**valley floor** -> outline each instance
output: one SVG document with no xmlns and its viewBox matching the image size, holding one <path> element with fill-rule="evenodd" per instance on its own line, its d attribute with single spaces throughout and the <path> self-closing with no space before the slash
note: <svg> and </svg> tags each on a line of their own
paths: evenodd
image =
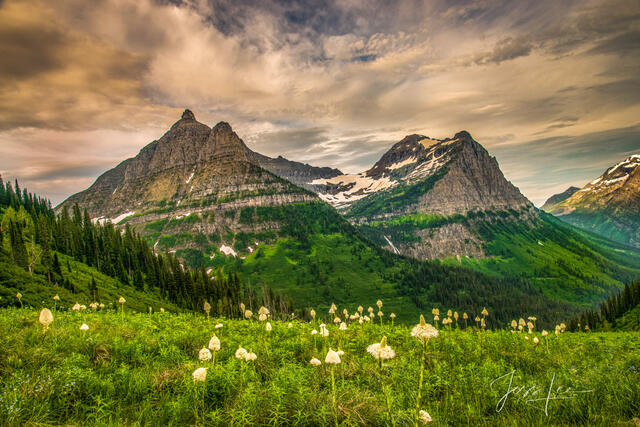
<svg viewBox="0 0 640 427">
<path fill-rule="evenodd" d="M 345 331 L 330 322 L 326 339 L 312 332 L 318 324 L 270 320 L 272 330 L 267 332 L 266 321 L 211 319 L 195 314 L 96 312 L 54 312 L 54 321 L 45 332 L 38 321 L 39 312 L 31 309 L 4 309 L 0 311 L 0 425 L 336 425 L 386 425 L 390 419 L 398 426 L 414 425 L 419 384 L 422 346 L 410 333 L 412 325 L 392 325 L 385 316 L 383 325 L 350 323 Z M 608 425 L 634 425 L 640 417 L 640 335 L 636 333 L 551 333 L 544 338 L 540 332 L 481 331 L 441 328 L 439 336 L 428 341 L 423 387 L 419 407 L 429 413 L 435 425 Z M 386 336 L 396 356 L 380 365 L 367 351 L 367 347 Z M 216 332 L 222 344 L 213 361 L 199 361 L 199 352 Z M 324 358 L 329 348 L 345 351 L 338 365 L 327 365 Z M 234 356 L 239 345 L 258 356 L 255 361 L 243 361 Z M 191 374 L 200 367 L 207 367 L 206 381 L 195 383 Z M 309 363 L 314 356 L 323 363 L 318 367 Z M 79 330 L 86 323 L 88 330 Z"/>
</svg>

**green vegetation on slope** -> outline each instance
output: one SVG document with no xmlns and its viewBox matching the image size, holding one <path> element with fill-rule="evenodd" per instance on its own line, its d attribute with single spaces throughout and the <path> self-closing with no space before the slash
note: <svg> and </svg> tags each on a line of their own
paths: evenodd
<svg viewBox="0 0 640 427">
<path fill-rule="evenodd" d="M 577 313 L 577 308 L 571 304 L 554 302 L 520 279 L 503 279 L 455 266 L 445 266 L 436 261 L 424 262 L 394 255 L 366 240 L 341 218 L 334 216 L 324 229 L 335 230 L 332 234 L 313 232 L 317 225 L 313 221 L 325 217 L 318 210 L 327 208 L 327 218 L 337 215 L 331 208 L 319 204 L 317 209 L 297 210 L 294 217 L 300 228 L 291 225 L 287 228 L 292 238 L 282 238 L 273 244 L 261 245 L 243 260 L 228 260 L 225 270 L 237 273 L 242 280 L 255 288 L 265 285 L 282 292 L 303 306 L 313 305 L 326 309 L 331 302 L 346 303 L 372 297 L 384 299 L 392 311 L 398 312 L 401 319 L 413 316 L 425 307 L 436 306 L 454 307 L 460 311 L 478 312 L 486 305 L 496 315 L 491 321 L 507 321 L 512 318 L 514 311 L 529 306 L 555 321 L 567 313 Z M 302 237 L 294 237 L 305 230 Z"/>
<path fill-rule="evenodd" d="M 289 425 L 314 426 L 338 423 L 344 426 L 388 424 L 385 387 L 393 420 L 400 426 L 413 425 L 420 374 L 421 344 L 410 336 L 409 327 L 373 324 L 350 324 L 345 332 L 329 322 L 329 337 L 322 339 L 310 333 L 315 325 L 294 321 L 290 329 L 285 322 L 270 321 L 274 329 L 268 334 L 262 322 L 212 319 L 186 314 L 155 313 L 151 315 L 125 313 L 124 322 L 118 312 L 54 313 L 54 321 L 45 334 L 37 322 L 38 310 L 0 310 L 0 419 L 8 425 Z M 521 333 L 443 330 L 428 345 L 420 407 L 431 415 L 435 425 L 471 425 L 538 426 L 573 425 L 608 426 L 628 423 L 640 413 L 639 335 L 630 333 L 552 334 L 544 338 L 536 331 L 537 345 Z M 385 335 L 396 356 L 380 368 L 365 348 L 378 341 Z M 214 362 L 198 362 L 198 351 L 207 344 L 214 330 L 221 338 L 221 347 Z M 345 351 L 339 364 L 334 367 L 336 407 L 332 406 L 332 370 L 324 361 L 328 347 Z M 242 362 L 233 356 L 239 344 L 258 355 L 254 362 Z M 192 372 L 199 367 L 207 367 L 206 382 L 193 382 Z M 322 366 L 314 367 L 309 362 L 313 356 L 323 361 Z M 528 390 L 527 395 L 514 392 L 516 387 Z M 82 322 L 90 326 L 88 331 L 79 331 Z M 213 329 L 217 322 L 224 324 L 222 330 Z M 545 401 L 550 390 L 552 399 Z"/>
<path fill-rule="evenodd" d="M 598 234 L 614 241 L 629 245 L 633 238 L 632 232 L 636 230 L 639 224 L 638 219 L 640 212 L 629 213 L 600 211 L 596 211 L 580 208 L 578 208 L 570 213 L 557 217 L 561 220 L 584 230 Z"/>
<path fill-rule="evenodd" d="M 478 231 L 485 242 L 488 258 L 478 260 L 466 258 L 461 259 L 462 266 L 468 266 L 488 274 L 524 278 L 540 289 L 549 297 L 557 300 L 583 304 L 588 307 L 615 289 L 619 289 L 626 282 L 636 279 L 640 274 L 640 253 L 624 248 L 620 248 L 613 242 L 594 244 L 583 234 L 579 233 L 547 214 L 541 213 L 541 220 L 532 227 L 525 223 L 514 221 L 487 223 L 480 223 Z"/>
<path fill-rule="evenodd" d="M 421 240 L 416 234 L 417 230 L 434 229 L 455 223 L 463 225 L 480 238 L 487 258 L 452 258 L 443 261 L 447 265 L 468 267 L 489 275 L 520 281 L 525 280 L 540 290 L 551 299 L 580 304 L 584 307 L 590 306 L 613 290 L 618 289 L 625 283 L 640 277 L 640 251 L 610 241 L 596 235 L 573 229 L 550 215 L 540 212 L 540 219 L 534 218 L 526 211 L 504 210 L 506 211 L 470 212 L 465 215 L 414 214 L 381 221 L 375 221 L 357 226 L 361 232 L 380 246 L 388 245 L 383 236 L 387 236 L 398 246 L 404 244 L 410 245 Z"/>
<path fill-rule="evenodd" d="M 597 330 L 608 331 L 612 330 L 633 331 L 640 331 L 640 281 L 625 285 L 624 289 L 618 293 L 613 293 L 605 300 L 600 303 L 599 310 L 588 310 L 572 319 L 569 325 L 569 330 L 583 330 L 587 327 L 592 330 Z"/>
<path fill-rule="evenodd" d="M 157 254 L 128 226 L 121 230 L 110 224 L 102 225 L 92 223 L 86 211 L 81 215 L 78 205 L 74 205 L 72 217 L 65 208 L 57 218 L 47 201 L 20 190 L 16 181 L 16 191 L 9 182 L 5 185 L 0 181 L 0 296 L 14 296 L 19 292 L 24 295 L 23 304 L 33 305 L 41 301 L 47 301 L 58 293 L 67 302 L 74 300 L 87 306 L 92 302 L 111 304 L 117 295 L 131 296 L 140 309 L 146 310 L 148 306 L 179 307 L 183 309 L 200 309 L 206 301 L 213 304 L 213 314 L 238 315 L 240 299 L 257 302 L 265 297 L 250 289 L 246 289 L 235 274 L 209 274 L 202 268 L 198 270 L 185 269 L 177 258 L 170 254 Z M 278 300 L 278 307 L 288 311 L 291 305 L 284 296 L 275 293 L 272 299 Z M 18 305 L 20 301 L 13 297 L 0 299 L 0 306 Z M 274 294 L 269 288 L 261 293 Z"/>
</svg>

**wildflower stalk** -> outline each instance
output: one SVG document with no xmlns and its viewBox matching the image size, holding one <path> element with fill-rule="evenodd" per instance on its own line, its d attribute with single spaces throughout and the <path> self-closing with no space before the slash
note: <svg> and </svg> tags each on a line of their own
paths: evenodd
<svg viewBox="0 0 640 427">
<path fill-rule="evenodd" d="M 334 365 L 332 365 L 330 370 L 331 374 L 332 390 L 332 403 L 334 415 L 335 426 L 337 427 L 338 425 L 337 407 L 336 402 L 335 380 L 334 369 L 335 369 Z"/>
<path fill-rule="evenodd" d="M 415 422 L 416 427 L 419 425 L 420 407 L 422 389 L 423 385 L 424 372 L 426 355 L 427 347 L 427 340 L 423 340 L 423 347 L 421 361 L 421 365 L 419 383 L 417 399 L 416 405 Z"/>
<path fill-rule="evenodd" d="M 379 368 L 380 380 L 382 383 L 382 387 L 386 402 L 387 408 L 387 416 L 389 424 L 395 427 L 395 421 L 392 416 L 392 412 L 390 396 L 389 390 L 387 385 L 385 385 L 382 379 L 383 373 L 383 358 L 378 359 L 379 364 Z"/>
</svg>

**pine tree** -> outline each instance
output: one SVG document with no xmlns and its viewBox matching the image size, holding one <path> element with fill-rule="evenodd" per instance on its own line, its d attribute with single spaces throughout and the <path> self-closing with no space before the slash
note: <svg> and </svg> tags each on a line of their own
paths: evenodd
<svg viewBox="0 0 640 427">
<path fill-rule="evenodd" d="M 57 252 L 54 252 L 52 268 L 53 272 L 59 277 L 62 277 L 63 275 Z"/>
<path fill-rule="evenodd" d="M 94 301 L 98 301 L 98 287 L 94 277 L 92 277 L 89 289 L 92 295 L 93 302 Z"/>
<path fill-rule="evenodd" d="M 142 274 L 139 269 L 136 269 L 134 273 L 133 283 L 134 287 L 140 291 L 144 291 L 144 282 Z"/>
<path fill-rule="evenodd" d="M 12 221 L 10 221 L 9 226 L 9 233 L 10 237 L 12 258 L 15 263 L 19 266 L 25 269 L 28 269 L 28 257 L 27 252 L 22 236 L 22 231 L 20 226 Z"/>
</svg>

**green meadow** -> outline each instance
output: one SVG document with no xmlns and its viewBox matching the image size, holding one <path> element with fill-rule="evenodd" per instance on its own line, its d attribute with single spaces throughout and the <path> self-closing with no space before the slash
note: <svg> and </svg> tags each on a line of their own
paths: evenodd
<svg viewBox="0 0 640 427">
<path fill-rule="evenodd" d="M 271 425 L 409 426 L 426 424 L 415 418 L 418 410 L 426 411 L 432 419 L 429 425 L 513 426 L 518 425 L 636 425 L 640 416 L 640 335 L 636 332 L 575 333 L 543 334 L 541 330 L 511 332 L 508 324 L 501 330 L 482 330 L 472 318 L 439 328 L 438 336 L 427 341 L 423 360 L 423 343 L 410 335 L 413 324 L 393 324 L 387 312 L 361 324 L 355 319 L 347 321 L 345 331 L 325 311 L 312 322 L 272 318 L 259 322 L 256 307 L 251 319 L 208 318 L 203 314 L 162 312 L 134 313 L 126 303 L 115 309 L 71 311 L 70 302 L 60 301 L 47 329 L 39 321 L 39 309 L 0 309 L 0 425 Z M 384 337 L 396 356 L 379 362 L 366 349 Z M 214 360 L 199 360 L 199 354 L 215 333 L 220 341 L 220 351 L 213 351 Z M 329 349 L 343 352 L 337 365 L 324 363 Z M 239 345 L 256 355 L 255 361 L 235 358 Z M 205 381 L 194 381 L 193 372 L 206 367 Z M 324 320 L 328 336 L 313 333 Z M 418 401 L 422 359 L 424 364 L 422 387 Z M 314 357 L 322 362 L 318 367 L 309 363 Z M 343 307 L 338 307 L 337 315 L 344 319 Z M 348 307 L 350 317 L 357 307 Z M 434 323 L 431 313 L 426 322 Z"/>
</svg>

